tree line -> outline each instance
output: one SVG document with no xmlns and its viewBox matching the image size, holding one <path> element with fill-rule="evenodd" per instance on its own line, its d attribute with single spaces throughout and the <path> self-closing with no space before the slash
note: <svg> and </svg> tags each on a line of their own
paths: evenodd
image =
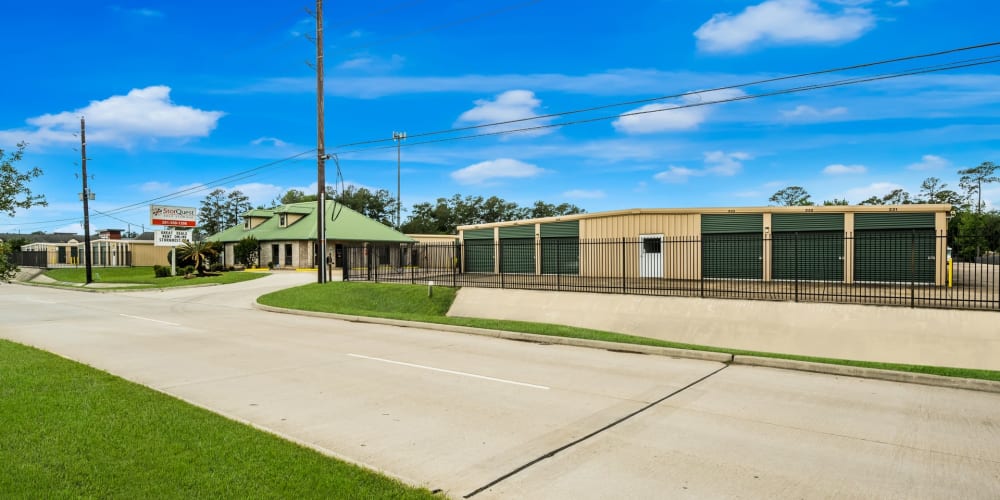
<svg viewBox="0 0 1000 500">
<path fill-rule="evenodd" d="M 858 205 L 940 204 L 950 204 L 955 208 L 948 225 L 949 243 L 958 257 L 964 260 L 970 260 L 989 252 L 1000 252 L 1000 210 L 994 209 L 987 211 L 982 196 L 984 186 L 1000 182 L 1000 178 L 997 174 L 1000 166 L 987 161 L 976 167 L 959 170 L 959 191 L 952 190 L 937 177 L 928 177 L 921 183 L 920 190 L 915 197 L 903 189 L 896 189 L 880 196 L 876 195 L 860 201 Z M 784 206 L 816 206 L 810 195 L 802 186 L 789 186 L 775 192 L 768 200 L 773 204 Z M 848 200 L 835 198 L 821 202 L 822 206 L 850 205 Z"/>
</svg>

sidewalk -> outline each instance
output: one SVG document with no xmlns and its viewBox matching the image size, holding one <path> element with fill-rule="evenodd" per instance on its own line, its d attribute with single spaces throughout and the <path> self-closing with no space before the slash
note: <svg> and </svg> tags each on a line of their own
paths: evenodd
<svg viewBox="0 0 1000 500">
<path fill-rule="evenodd" d="M 552 323 L 616 332 L 676 342 L 777 353 L 881 362 L 996 370 L 1000 369 L 1000 313 L 984 311 L 944 310 L 832 304 L 732 300 L 495 289 L 466 287 L 460 290 L 448 315 Z"/>
</svg>

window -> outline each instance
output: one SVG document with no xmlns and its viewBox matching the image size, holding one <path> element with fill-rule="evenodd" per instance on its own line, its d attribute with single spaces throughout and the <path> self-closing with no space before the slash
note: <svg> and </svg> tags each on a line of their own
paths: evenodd
<svg viewBox="0 0 1000 500">
<path fill-rule="evenodd" d="M 249 217 L 245 219 L 244 224 L 244 229 L 248 230 L 251 229 L 251 217 L 250 219 Z"/>
<path fill-rule="evenodd" d="M 285 252 L 284 265 L 288 266 L 292 266 L 292 244 L 288 243 L 290 244 L 285 244 Z"/>
<path fill-rule="evenodd" d="M 282 227 L 286 227 L 287 225 L 287 214 L 283 213 L 279 214 L 279 226 Z"/>
<path fill-rule="evenodd" d="M 658 238 L 643 238 L 643 249 L 644 253 L 649 254 L 657 254 L 661 253 L 661 240 Z"/>
</svg>

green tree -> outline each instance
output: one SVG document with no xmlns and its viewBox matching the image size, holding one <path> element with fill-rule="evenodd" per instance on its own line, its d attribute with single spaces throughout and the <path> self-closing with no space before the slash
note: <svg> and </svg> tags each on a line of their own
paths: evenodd
<svg viewBox="0 0 1000 500">
<path fill-rule="evenodd" d="M 975 209 L 976 213 L 982 213 L 983 208 L 982 195 L 982 186 L 989 183 L 1000 182 L 1000 177 L 995 174 L 1000 167 L 991 162 L 987 161 L 976 167 L 957 171 L 960 176 L 959 184 L 961 188 L 965 190 L 967 198 L 971 201 L 974 197 L 976 201 Z"/>
<path fill-rule="evenodd" d="M 13 280 L 18 270 L 18 268 L 12 260 L 13 258 L 13 250 L 11 244 L 4 242 L 0 242 L 0 282 L 8 283 Z"/>
<path fill-rule="evenodd" d="M 229 191 L 228 195 L 225 189 L 217 188 L 209 193 L 202 201 L 199 211 L 199 230 L 205 235 L 213 235 L 239 224 L 241 215 L 252 208 L 247 196 L 238 190 Z"/>
<path fill-rule="evenodd" d="M 822 204 L 825 206 L 845 206 L 849 205 L 848 200 L 835 198 L 832 200 L 824 200 Z"/>
<path fill-rule="evenodd" d="M 774 193 L 769 199 L 770 202 L 781 206 L 811 206 L 815 204 L 810 199 L 811 197 L 805 189 L 799 186 L 789 186 Z"/>
<path fill-rule="evenodd" d="M 192 261 L 198 274 L 203 275 L 208 265 L 219 252 L 214 242 L 206 241 L 194 241 L 192 242 L 187 242 L 176 249 L 178 260 L 183 259 Z"/>
<path fill-rule="evenodd" d="M 871 196 L 871 197 L 861 201 L 859 204 L 862 205 L 884 205 L 885 203 L 882 197 L 875 196 Z"/>
<path fill-rule="evenodd" d="M 547 203 L 541 200 L 537 200 L 534 204 L 528 211 L 527 218 L 537 218 L 554 217 L 558 216 L 585 213 L 585 210 L 573 204 L 565 203 L 557 205 Z"/>
<path fill-rule="evenodd" d="M 234 257 L 236 261 L 247 267 L 256 267 L 259 257 L 259 252 L 260 248 L 258 240 L 251 235 L 240 240 L 234 247 Z"/>
<path fill-rule="evenodd" d="M 42 175 L 42 171 L 36 167 L 30 168 L 23 172 L 17 169 L 16 163 L 22 161 L 26 143 L 20 142 L 13 153 L 8 154 L 0 148 L 0 212 L 6 212 L 10 217 L 14 217 L 17 208 L 28 209 L 34 206 L 44 206 L 48 204 L 43 195 L 34 195 L 28 185 L 31 180 Z"/>
<path fill-rule="evenodd" d="M 895 189 L 882 197 L 882 205 L 913 204 L 910 194 L 906 191 L 902 189 Z"/>
<path fill-rule="evenodd" d="M 380 222 L 388 226 L 393 226 L 396 208 L 396 200 L 387 190 L 383 189 L 372 191 L 364 187 L 347 186 L 345 190 L 334 195 L 334 200 L 355 211 L 367 217 Z"/>
</svg>

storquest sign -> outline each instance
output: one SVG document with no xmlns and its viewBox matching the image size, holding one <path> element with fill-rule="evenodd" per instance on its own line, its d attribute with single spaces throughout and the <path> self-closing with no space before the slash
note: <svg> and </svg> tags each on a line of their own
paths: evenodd
<svg viewBox="0 0 1000 500">
<path fill-rule="evenodd" d="M 155 205 L 150 205 L 150 216 L 151 224 L 155 225 L 175 227 L 195 227 L 197 224 L 197 208 L 193 207 L 186 207 Z"/>
</svg>

